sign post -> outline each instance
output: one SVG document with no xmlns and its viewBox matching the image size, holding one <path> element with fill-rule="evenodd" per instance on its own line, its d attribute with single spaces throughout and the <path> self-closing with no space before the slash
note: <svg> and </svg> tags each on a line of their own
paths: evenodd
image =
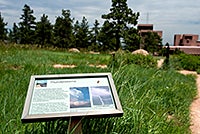
<svg viewBox="0 0 200 134">
<path fill-rule="evenodd" d="M 71 119 L 68 130 L 71 132 L 73 132 L 73 134 L 82 134 L 82 124 L 81 119 Z"/>
<path fill-rule="evenodd" d="M 52 120 L 56 119 L 65 118 L 79 119 L 83 117 L 99 117 L 122 116 L 123 112 L 112 77 L 111 73 L 93 73 L 95 74 L 89 73 L 91 74 L 71 74 L 49 75 L 35 75 L 31 77 L 27 94 L 22 115 L 21 120 L 23 123 L 30 122 L 35 122 Z M 71 130 L 78 122 L 78 126 L 76 130 L 81 130 L 81 120 L 72 120 L 72 124 L 70 128 Z"/>
</svg>

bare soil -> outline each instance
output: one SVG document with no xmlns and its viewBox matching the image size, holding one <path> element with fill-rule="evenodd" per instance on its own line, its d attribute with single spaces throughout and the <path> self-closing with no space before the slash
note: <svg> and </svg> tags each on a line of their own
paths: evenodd
<svg viewBox="0 0 200 134">
<path fill-rule="evenodd" d="M 54 64 L 53 67 L 56 68 L 73 68 L 78 67 L 76 65 L 72 64 L 73 65 L 61 64 Z M 101 64 L 103 65 L 97 65 L 91 64 L 89 65 L 90 67 L 103 68 L 101 69 L 107 68 L 107 65 Z"/>
<path fill-rule="evenodd" d="M 199 75 L 195 72 L 191 71 L 183 70 L 179 72 L 186 75 L 188 74 L 192 74 L 197 76 L 196 82 L 197 88 L 197 95 L 192 103 L 190 107 L 190 111 L 191 127 L 190 125 L 191 133 L 194 134 L 200 134 L 200 75 Z"/>
</svg>

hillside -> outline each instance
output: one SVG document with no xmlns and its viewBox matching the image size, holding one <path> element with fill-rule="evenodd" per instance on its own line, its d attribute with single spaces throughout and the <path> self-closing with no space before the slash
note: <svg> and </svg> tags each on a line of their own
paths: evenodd
<svg viewBox="0 0 200 134">
<path fill-rule="evenodd" d="M 117 60 L 113 62 L 121 62 L 117 64 L 113 63 L 112 56 L 108 54 L 103 54 L 75 53 L 70 53 L 66 51 L 49 50 L 34 48 L 21 48 L 17 46 L 0 46 L 0 110 L 1 108 L 0 117 L 0 133 L 67 133 L 67 126 L 69 122 L 61 120 L 44 123 L 38 123 L 22 124 L 20 120 L 26 95 L 30 78 L 31 75 L 60 74 L 86 73 L 107 72 L 111 72 L 113 76 L 114 80 L 122 106 L 124 113 L 123 117 L 117 118 L 85 119 L 82 120 L 83 126 L 83 133 L 164 133 L 168 134 L 169 133 L 190 133 L 189 126 L 190 126 L 189 107 L 196 93 L 195 77 L 191 75 L 187 76 L 177 73 L 174 69 L 165 70 L 137 65 L 132 62 L 128 62 L 121 64 L 123 61 Z M 74 65 L 74 67 L 64 68 L 55 68 L 54 64 L 67 65 L 69 66 Z M 98 67 L 100 66 L 98 65 L 105 66 L 105 68 Z"/>
</svg>

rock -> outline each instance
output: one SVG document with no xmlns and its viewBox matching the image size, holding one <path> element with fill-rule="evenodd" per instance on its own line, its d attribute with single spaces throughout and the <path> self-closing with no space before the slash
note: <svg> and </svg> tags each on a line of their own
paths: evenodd
<svg viewBox="0 0 200 134">
<path fill-rule="evenodd" d="M 141 54 L 146 56 L 150 54 L 145 50 L 143 49 L 139 49 L 134 51 L 133 50 L 132 54 Z"/>
<path fill-rule="evenodd" d="M 100 54 L 100 52 L 89 51 L 91 52 L 88 53 L 93 54 Z"/>
<path fill-rule="evenodd" d="M 164 62 L 164 59 L 159 59 L 161 60 L 157 60 L 157 67 L 160 68 L 161 68 Z"/>
<path fill-rule="evenodd" d="M 80 51 L 76 48 L 71 48 L 67 51 L 72 52 L 80 53 Z"/>
<path fill-rule="evenodd" d="M 75 68 L 77 66 L 75 65 L 70 65 L 58 64 L 54 64 L 53 67 L 56 68 Z"/>
</svg>

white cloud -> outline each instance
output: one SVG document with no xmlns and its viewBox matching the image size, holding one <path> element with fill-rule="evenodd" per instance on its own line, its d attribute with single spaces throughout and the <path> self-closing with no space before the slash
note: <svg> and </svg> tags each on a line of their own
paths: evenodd
<svg viewBox="0 0 200 134">
<path fill-rule="evenodd" d="M 72 89 L 70 89 L 70 96 L 72 96 L 72 97 L 77 99 L 80 98 L 84 98 L 84 96 L 82 92 L 81 91 L 74 88 Z"/>
<path fill-rule="evenodd" d="M 1 6 L 0 7 L 3 7 L 11 5 L 12 3 L 6 0 L 0 0 L 0 4 Z"/>
<path fill-rule="evenodd" d="M 200 9 L 198 4 L 200 0 L 189 0 L 191 1 L 183 0 L 163 0 L 165 1 L 159 0 L 137 0 L 139 1 L 128 0 L 128 6 L 135 12 L 140 12 L 139 23 L 147 23 L 147 12 L 148 14 L 148 23 L 154 24 L 155 30 L 163 30 L 164 42 L 168 41 L 169 43 L 173 43 L 173 37 L 175 33 L 194 33 L 199 34 L 200 28 L 200 16 L 199 18 Z M 85 16 L 89 22 L 90 25 L 92 25 L 96 18 L 102 25 L 103 21 L 100 15 L 109 13 L 109 11 L 111 4 L 111 0 L 72 0 L 42 1 L 36 0 L 32 1 L 20 0 L 0 0 L 0 11 L 6 23 L 8 21 L 8 27 L 12 27 L 14 22 L 18 23 L 21 15 L 24 4 L 28 4 L 34 11 L 34 16 L 39 20 L 42 14 L 47 14 L 51 23 L 55 23 L 56 16 L 61 16 L 62 9 L 69 9 L 71 12 L 71 16 L 77 20 L 81 21 L 83 16 Z"/>
</svg>

